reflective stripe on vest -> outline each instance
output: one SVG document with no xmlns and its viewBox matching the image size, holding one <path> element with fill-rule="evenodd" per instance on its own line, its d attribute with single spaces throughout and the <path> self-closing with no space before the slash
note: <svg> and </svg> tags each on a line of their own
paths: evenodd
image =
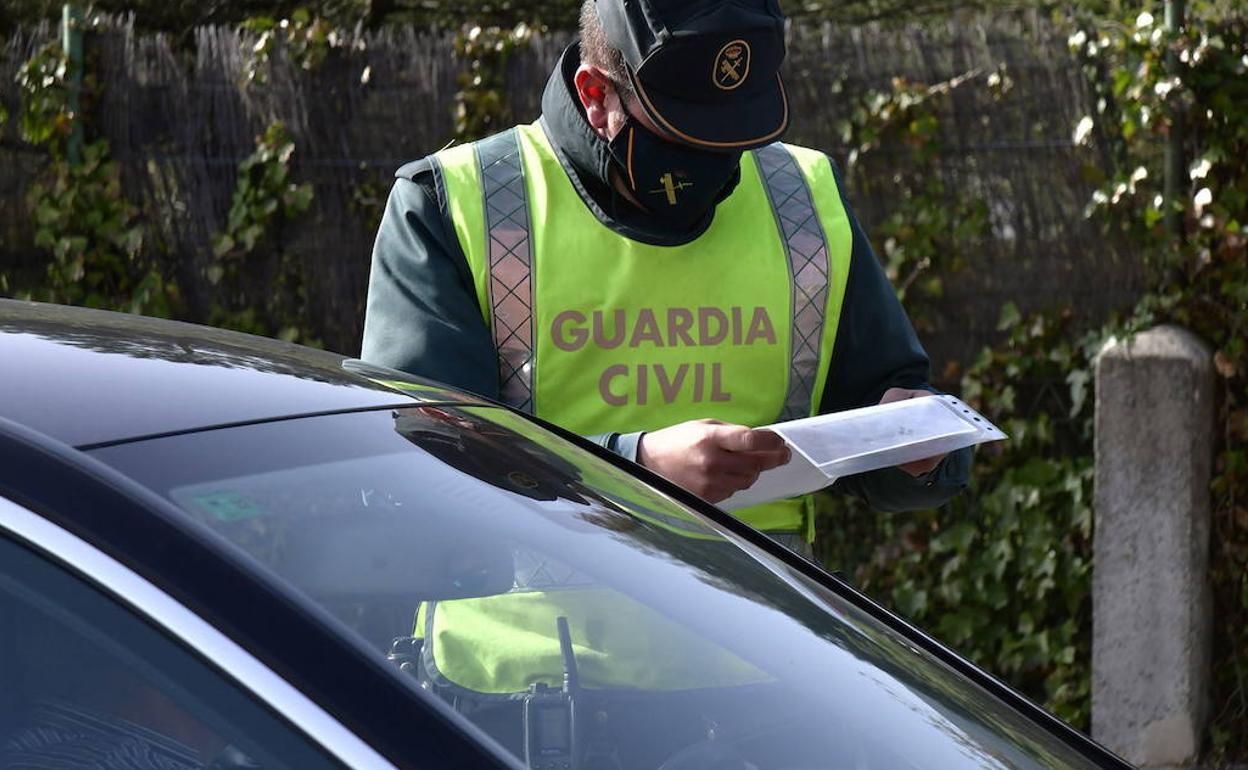
<svg viewBox="0 0 1248 770">
<path fill-rule="evenodd" d="M 536 411 L 533 401 L 534 350 L 532 264 L 526 183 L 515 128 L 476 143 L 486 214 L 486 241 L 489 245 L 490 279 L 490 303 L 496 348 L 499 354 L 500 401 L 531 414 Z M 827 240 L 807 184 L 793 155 L 779 142 L 754 151 L 787 253 L 792 287 L 789 386 L 780 421 L 812 415 L 812 401 L 817 377 L 830 269 Z"/>
<path fill-rule="evenodd" d="M 828 289 L 830 266 L 826 236 L 814 206 L 810 190 L 792 154 L 779 143 L 775 143 L 754 152 L 788 256 L 792 286 L 790 370 L 789 387 L 781 420 L 791 420 L 812 415 L 812 399 L 817 377 Z"/>
<path fill-rule="evenodd" d="M 534 359 L 532 255 L 526 187 L 517 136 L 514 129 L 474 144 L 482 188 L 489 262 L 489 302 L 495 346 L 498 353 L 500 398 L 504 403 L 529 413 L 534 413 Z"/>
</svg>

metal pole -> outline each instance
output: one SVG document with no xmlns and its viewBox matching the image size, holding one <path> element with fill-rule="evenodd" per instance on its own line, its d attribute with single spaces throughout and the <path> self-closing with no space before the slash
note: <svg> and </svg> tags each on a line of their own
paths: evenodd
<svg viewBox="0 0 1248 770">
<path fill-rule="evenodd" d="M 1183 207 L 1177 206 L 1182 190 L 1186 189 L 1186 166 L 1183 155 L 1185 128 L 1185 109 L 1181 93 L 1176 93 L 1172 111 L 1172 122 L 1165 149 L 1165 176 L 1164 180 L 1165 230 L 1176 246 L 1182 243 L 1184 236 Z M 1185 0 L 1167 0 L 1165 8 L 1165 26 L 1168 33 L 1173 36 L 1181 31 L 1185 24 Z M 1180 63 L 1177 55 L 1172 46 L 1166 53 L 1166 70 L 1169 77 L 1180 77 Z"/>
<path fill-rule="evenodd" d="M 83 75 L 83 35 L 82 31 L 83 13 L 74 3 L 67 3 L 63 6 L 62 21 L 62 44 L 67 60 L 68 67 L 67 76 L 68 106 L 71 116 L 71 131 L 67 146 L 67 157 L 71 165 L 76 165 L 80 162 L 83 137 L 81 106 L 81 95 Z"/>
</svg>

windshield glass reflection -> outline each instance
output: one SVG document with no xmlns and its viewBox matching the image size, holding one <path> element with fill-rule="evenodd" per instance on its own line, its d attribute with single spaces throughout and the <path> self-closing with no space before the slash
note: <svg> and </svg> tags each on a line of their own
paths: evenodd
<svg viewBox="0 0 1248 770">
<path fill-rule="evenodd" d="M 532 767 L 629 769 L 634 768 L 1013 768 L 1087 765 L 1068 747 L 845 601 L 758 552 L 741 548 L 707 521 L 614 466 L 568 444 L 517 415 L 495 408 L 427 406 L 246 426 L 98 450 L 97 455 L 162 492 L 188 513 L 330 610 L 418 683 L 486 730 Z"/>
</svg>

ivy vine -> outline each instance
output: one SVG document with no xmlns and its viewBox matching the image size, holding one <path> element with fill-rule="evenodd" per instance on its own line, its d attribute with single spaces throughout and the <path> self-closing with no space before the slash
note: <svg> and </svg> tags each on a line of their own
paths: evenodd
<svg viewBox="0 0 1248 770">
<path fill-rule="evenodd" d="M 212 325 L 319 346 L 319 341 L 307 334 L 305 290 L 294 255 L 280 249 L 272 236 L 276 227 L 305 213 L 310 207 L 314 194 L 312 184 L 293 182 L 290 166 L 295 149 L 293 136 L 281 122 L 273 122 L 256 140 L 255 150 L 239 164 L 236 184 L 225 229 L 213 238 L 213 263 L 208 267 L 207 278 L 218 290 L 210 318 Z M 265 303 L 257 303 L 255 293 L 248 290 L 256 268 L 247 260 L 257 257 L 276 263 Z M 255 253 L 262 244 L 265 248 L 264 255 Z"/>
<path fill-rule="evenodd" d="M 944 278 L 967 268 L 966 253 L 974 253 L 989 234 L 988 208 L 984 200 L 953 194 L 940 174 L 931 171 L 945 148 L 936 105 L 955 90 L 978 82 L 981 72 L 972 71 L 938 84 L 926 85 L 896 77 L 888 90 L 868 90 L 852 99 L 847 113 L 839 125 L 842 141 L 851 148 L 844 171 L 858 194 L 872 195 L 871 180 L 879 177 L 866 171 L 882 146 L 907 148 L 912 162 L 892 165 L 896 170 L 889 180 L 889 199 L 897 202 L 873 231 L 873 241 L 878 245 L 887 273 L 920 333 L 931 330 L 934 305 L 944 294 Z M 838 93 L 846 88 L 843 80 L 833 86 Z"/>
<path fill-rule="evenodd" d="M 26 203 L 34 228 L 34 242 L 50 256 L 42 276 L 0 273 L 0 290 L 21 298 L 120 310 L 158 316 L 175 316 L 185 311 L 177 287 L 160 274 L 157 256 L 160 252 L 137 207 L 124 197 L 120 166 L 111 158 L 106 140 L 87 138 L 78 163 L 69 161 L 68 142 L 75 124 L 85 120 L 69 108 L 70 63 L 57 41 L 41 47 L 16 74 L 22 100 L 17 120 L 21 139 L 46 153 L 48 164 L 29 190 Z M 290 133 L 280 122 L 270 125 L 257 139 L 255 150 L 239 165 L 238 180 L 225 226 L 213 239 L 207 277 L 216 290 L 208 320 L 217 325 L 316 345 L 320 342 L 307 333 L 305 291 L 294 256 L 276 247 L 278 226 L 308 211 L 313 195 L 312 185 L 293 182 L 290 167 L 295 147 Z M 266 302 L 257 303 L 251 290 L 259 264 L 267 267 Z M 89 106 L 99 87 L 88 66 L 83 78 L 83 102 Z M 319 32 L 312 32 L 308 45 L 296 52 L 316 59 L 309 51 L 319 44 Z"/>
<path fill-rule="evenodd" d="M 962 378 L 962 395 L 1005 428 L 1012 441 L 981 450 L 973 472 L 971 494 L 938 511 L 872 519 L 852 502 L 824 501 L 823 548 L 831 565 L 848 567 L 864 590 L 890 599 L 896 608 L 1077 726 L 1087 728 L 1089 716 L 1092 435 L 1092 363 L 1105 340 L 1168 321 L 1187 326 L 1213 344 L 1220 386 L 1213 484 L 1212 576 L 1215 593 L 1215 706 L 1205 754 L 1212 765 L 1248 760 L 1248 536 L 1248 221 L 1248 19 L 1197 2 L 1186 30 L 1167 31 L 1155 5 L 1122 18 L 1090 17 L 1073 20 L 1070 47 L 1082 59 L 1097 109 L 1071 128 L 1077 143 L 1105 142 L 1108 168 L 1089 159 L 1084 176 L 1095 185 L 1085 214 L 1103 227 L 1108 238 L 1126 238 L 1152 271 L 1152 288 L 1128 317 L 1092 331 L 1079 331 L 1068 308 L 1025 317 L 1011 304 L 1003 309 L 999 330 L 1007 337 L 1001 345 L 985 350 Z M 884 137 L 937 153 L 940 146 L 921 142 L 931 125 L 920 86 L 898 82 L 893 93 L 866 97 L 849 132 L 868 151 L 881 134 L 901 127 L 910 135 Z M 942 221 L 912 211 L 878 230 L 890 271 L 904 290 L 917 269 L 940 270 L 923 236 L 889 243 L 916 223 Z M 1184 179 L 1170 199 L 1165 194 L 1165 146 L 1180 123 L 1186 129 Z M 1008 73 L 997 71 L 987 81 L 1004 98 L 1010 91 Z M 977 234 L 936 228 L 933 235 L 963 242 Z M 922 189 L 910 189 L 907 200 L 924 207 Z M 1166 229 L 1167 214 L 1173 214 L 1178 229 Z M 909 291 L 908 305 L 925 299 Z"/>
<path fill-rule="evenodd" d="M 1089 166 L 1088 175 L 1099 183 L 1086 212 L 1107 231 L 1129 239 L 1151 270 L 1155 286 L 1120 333 L 1162 322 L 1175 322 L 1196 332 L 1214 347 L 1219 388 L 1212 504 L 1213 517 L 1211 567 L 1215 601 L 1214 704 L 1209 746 L 1212 763 L 1248 760 L 1248 548 L 1248 336 L 1248 120 L 1248 14 L 1228 12 L 1208 3 L 1195 3 L 1185 29 L 1166 29 L 1155 3 L 1122 18 L 1081 18 L 1068 43 L 1083 62 L 1097 97 L 1097 114 L 1083 117 L 1073 132 L 1077 142 L 1105 141 L 1114 165 L 1106 170 Z M 1168 199 L 1165 184 L 1165 146 L 1173 134 L 1182 130 L 1185 173 Z"/>
<path fill-rule="evenodd" d="M 58 42 L 44 45 L 20 67 L 17 77 L 21 98 L 19 129 L 22 140 L 48 153 L 48 164 L 27 194 L 26 205 L 35 227 L 35 244 L 51 256 L 44 276 L 29 287 L 20 285 L 16 276 L 0 275 L 0 282 L 18 297 L 169 316 L 176 301 L 176 291 L 164 281 L 146 248 L 146 231 L 137 208 L 124 197 L 119 166 L 110 157 L 107 140 L 99 139 L 84 144 L 80 163 L 70 163 L 67 143 L 75 124 L 84 120 L 82 115 L 71 112 L 68 87 L 72 67 Z M 89 101 L 98 85 L 89 74 L 83 78 L 83 101 Z"/>
<path fill-rule="evenodd" d="M 313 71 L 322 66 L 334 51 L 365 50 L 366 44 L 358 25 L 348 26 L 345 22 L 316 14 L 305 7 L 298 7 L 289 16 L 280 19 L 269 16 L 251 17 L 242 23 L 241 29 L 254 34 L 254 40 L 249 40 L 243 71 L 244 80 L 247 85 L 261 85 L 268 82 L 274 57 L 280 49 L 288 60 L 303 70 Z"/>
<path fill-rule="evenodd" d="M 1005 339 L 1001 345 L 984 351 L 963 376 L 961 395 L 1009 433 L 1012 441 L 981 450 L 972 471 L 972 491 L 942 509 L 892 516 L 870 512 L 860 501 L 822 497 L 818 545 L 828 566 L 848 571 L 857 584 L 1072 723 L 1086 728 L 1089 716 L 1092 437 L 1084 423 L 1089 410 L 1089 364 L 1094 338 L 1073 345 L 1070 315 L 1023 317 L 1014 305 L 1005 306 L 998 329 Z M 888 89 L 857 95 L 840 126 L 843 141 L 852 148 L 845 171 L 858 193 L 870 194 L 868 169 L 878 148 L 908 148 L 911 157 L 890 180 L 890 199 L 897 203 L 872 233 L 889 275 L 917 328 L 928 327 L 943 295 L 945 278 L 968 267 L 964 254 L 976 253 L 990 234 L 985 202 L 955 194 L 932 169 L 945 151 L 940 114 L 941 102 L 959 88 L 988 88 L 995 98 L 1008 98 L 1013 84 L 1003 66 L 988 74 L 974 71 L 932 86 L 896 78 Z"/>
<path fill-rule="evenodd" d="M 502 130 L 511 124 L 510 110 L 507 104 L 507 63 L 512 53 L 520 46 L 528 42 L 533 29 L 523 22 L 511 27 L 467 25 L 457 34 L 454 44 L 456 54 L 465 67 L 458 77 L 460 89 L 455 98 L 454 114 L 456 138 L 461 141 L 479 139 Z"/>
</svg>

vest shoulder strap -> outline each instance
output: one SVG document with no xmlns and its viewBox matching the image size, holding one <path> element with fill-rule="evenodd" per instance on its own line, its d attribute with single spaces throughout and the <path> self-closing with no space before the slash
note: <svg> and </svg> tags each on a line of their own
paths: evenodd
<svg viewBox="0 0 1248 770">
<path fill-rule="evenodd" d="M 810 189 L 791 148 L 778 142 L 753 151 L 788 258 L 791 287 L 791 338 L 789 384 L 780 420 L 791 420 L 812 415 L 819 405 L 813 402 L 823 338 L 831 269 L 827 237 Z"/>
<path fill-rule="evenodd" d="M 493 334 L 499 362 L 500 401 L 527 413 L 534 413 L 534 359 L 532 245 L 526 185 L 517 129 L 513 128 L 475 143 L 474 148 L 481 183 L 485 216 L 487 254 L 489 270 L 488 295 Z"/>
</svg>

